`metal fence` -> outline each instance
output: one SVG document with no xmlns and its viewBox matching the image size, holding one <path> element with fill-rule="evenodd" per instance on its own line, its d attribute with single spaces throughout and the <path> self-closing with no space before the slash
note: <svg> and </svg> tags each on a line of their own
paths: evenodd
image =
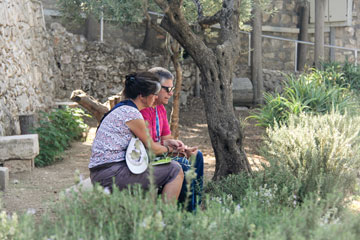
<svg viewBox="0 0 360 240">
<path fill-rule="evenodd" d="M 300 44 L 304 44 L 313 46 L 316 44 L 315 43 L 285 38 L 267 35 L 262 35 L 262 38 L 266 38 L 279 40 L 282 41 L 293 42 L 294 44 L 294 69 L 295 73 L 297 71 L 298 53 L 298 45 Z M 355 62 L 354 63 L 356 67 L 357 65 L 357 61 L 358 51 L 360 51 L 360 49 L 354 48 L 349 48 L 332 45 L 329 45 L 325 44 L 324 47 L 336 49 L 340 49 L 344 50 L 351 51 L 354 53 Z M 250 67 L 251 63 L 251 53 L 250 55 L 251 49 L 251 33 L 249 32 L 243 31 L 239 31 L 244 34 L 248 34 L 248 64 Z"/>
</svg>

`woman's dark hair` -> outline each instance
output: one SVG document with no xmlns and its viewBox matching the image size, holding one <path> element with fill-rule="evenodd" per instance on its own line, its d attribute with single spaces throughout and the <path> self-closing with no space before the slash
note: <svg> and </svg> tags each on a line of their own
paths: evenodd
<svg viewBox="0 0 360 240">
<path fill-rule="evenodd" d="M 134 99 L 138 96 L 141 95 L 145 97 L 150 95 L 152 94 L 156 94 L 160 91 L 161 87 L 159 78 L 153 73 L 149 72 L 140 72 L 138 73 L 134 73 L 130 74 L 125 77 L 125 85 L 124 94 L 126 98 Z"/>
</svg>

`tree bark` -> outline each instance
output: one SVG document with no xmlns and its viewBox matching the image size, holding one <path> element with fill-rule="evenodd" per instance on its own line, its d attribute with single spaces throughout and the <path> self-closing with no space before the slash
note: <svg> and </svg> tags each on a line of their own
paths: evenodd
<svg viewBox="0 0 360 240">
<path fill-rule="evenodd" d="M 300 11 L 301 20 L 300 27 L 300 33 L 299 40 L 304 41 L 309 41 L 309 36 L 308 32 L 309 24 L 309 3 L 308 1 L 304 1 Z M 298 64 L 297 68 L 299 71 L 303 71 L 306 63 L 308 46 L 305 44 L 301 44 L 300 42 L 298 52 Z"/>
<path fill-rule="evenodd" d="M 235 65 L 239 58 L 240 54 L 239 15 L 239 0 L 224 0 L 220 19 L 220 44 L 214 49 L 208 48 L 202 40 L 197 36 L 193 32 L 186 21 L 181 10 L 182 1 L 170 0 L 166 1 L 162 0 L 155 0 L 164 11 L 165 15 L 160 25 L 173 36 L 191 56 L 197 65 L 201 73 L 201 81 L 202 89 L 201 94 L 204 104 L 210 138 L 216 159 L 216 166 L 213 180 L 216 180 L 230 174 L 234 174 L 244 171 L 250 173 L 252 172 L 243 147 L 243 137 L 241 125 L 233 110 L 232 95 L 232 79 Z"/>
<path fill-rule="evenodd" d="M 253 6 L 253 18 L 251 42 L 252 50 L 252 60 L 251 71 L 252 75 L 253 93 L 253 101 L 254 105 L 258 105 L 263 103 L 263 99 L 264 85 L 263 79 L 262 56 L 262 12 L 261 7 L 259 4 L 259 0 L 255 0 Z"/>
<path fill-rule="evenodd" d="M 178 139 L 179 135 L 179 111 L 180 99 L 180 95 L 182 84 L 182 70 L 180 62 L 179 64 L 180 48 L 180 44 L 176 41 L 174 40 L 171 44 L 172 53 L 171 58 L 173 64 L 176 72 L 176 81 L 174 94 L 173 101 L 171 116 L 170 126 L 172 134 L 175 139 Z"/>
<path fill-rule="evenodd" d="M 315 3 L 315 51 L 314 55 L 315 67 L 319 69 L 321 68 L 321 63 L 324 59 L 324 27 L 325 7 L 325 0 L 316 0 Z"/>
</svg>

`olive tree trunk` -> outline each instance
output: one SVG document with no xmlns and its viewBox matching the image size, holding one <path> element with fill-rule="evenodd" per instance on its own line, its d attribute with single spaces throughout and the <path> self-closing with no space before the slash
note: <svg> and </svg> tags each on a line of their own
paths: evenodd
<svg viewBox="0 0 360 240">
<path fill-rule="evenodd" d="M 192 57 L 201 72 L 201 83 L 202 87 L 201 96 L 204 103 L 209 133 L 216 160 L 216 164 L 214 180 L 230 174 L 234 174 L 243 171 L 250 173 L 252 172 L 243 147 L 243 138 L 242 127 L 233 110 L 232 83 L 234 68 L 240 55 L 239 16 L 239 0 L 224 0 L 222 10 L 217 14 L 221 29 L 220 32 L 220 43 L 214 48 L 209 48 L 200 37 L 194 34 L 188 23 L 187 23 L 181 10 L 182 0 L 155 0 L 160 7 L 164 10 L 165 15 L 160 25 L 173 36 Z"/>
</svg>

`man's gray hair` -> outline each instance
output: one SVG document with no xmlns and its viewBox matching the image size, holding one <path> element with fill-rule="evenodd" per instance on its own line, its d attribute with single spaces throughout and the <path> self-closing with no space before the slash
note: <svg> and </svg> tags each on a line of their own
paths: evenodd
<svg viewBox="0 0 360 240">
<path fill-rule="evenodd" d="M 174 80 L 174 77 L 172 73 L 166 69 L 162 67 L 155 67 L 148 70 L 148 71 L 155 74 L 160 80 L 161 83 L 165 82 L 164 81 L 169 79 Z"/>
</svg>

